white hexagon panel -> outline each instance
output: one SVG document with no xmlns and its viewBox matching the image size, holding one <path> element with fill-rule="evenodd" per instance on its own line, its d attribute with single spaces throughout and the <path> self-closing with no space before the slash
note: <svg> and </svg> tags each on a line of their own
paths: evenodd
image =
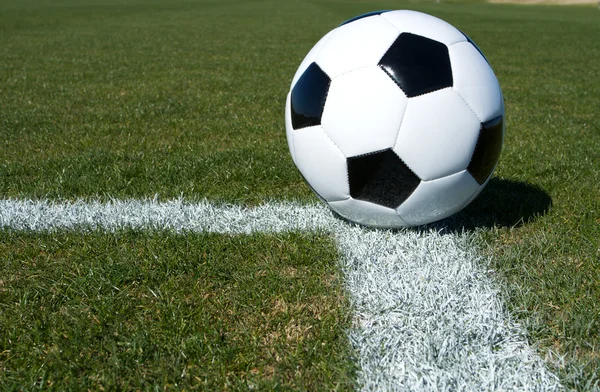
<svg viewBox="0 0 600 392">
<path fill-rule="evenodd" d="M 409 226 L 393 209 L 368 202 L 354 199 L 343 200 L 329 203 L 331 209 L 344 218 L 363 225 L 389 228 Z"/>
<path fill-rule="evenodd" d="M 402 121 L 408 100 L 404 94 L 386 74 L 378 66 L 372 66 L 342 75 L 332 80 L 327 97 L 321 123 L 326 132 L 347 157 L 359 155 L 392 147 L 396 141 L 398 130 Z"/>
<path fill-rule="evenodd" d="M 442 43 L 449 46 L 458 42 L 466 41 L 467 39 L 458 29 L 446 22 L 436 17 L 415 11 L 405 10 L 399 10 L 380 14 L 382 18 L 388 21 L 393 25 L 401 32 L 406 32 L 425 37 Z"/>
<path fill-rule="evenodd" d="M 435 221 L 448 217 L 463 208 L 471 199 L 472 195 L 476 193 L 480 187 L 476 180 L 465 170 L 458 173 L 445 177 L 429 181 L 422 181 L 412 194 L 401 206 L 397 208 L 397 212 L 407 224 L 412 225 L 425 221 Z"/>
<path fill-rule="evenodd" d="M 303 176 L 317 194 L 328 202 L 348 199 L 350 197 L 347 176 L 346 160 L 342 153 L 326 134 L 321 126 L 314 126 L 292 131 L 293 137 L 294 154 L 296 157 L 296 164 Z"/>
<path fill-rule="evenodd" d="M 484 57 L 474 45 L 469 42 L 461 42 L 449 47 L 449 53 L 452 66 L 454 82 L 454 89 L 468 104 L 482 123 L 490 120 L 503 114 L 503 99 L 499 84 L 491 68 Z"/>
<path fill-rule="evenodd" d="M 451 88 L 446 88 L 431 93 L 415 97 L 409 100 L 394 150 L 413 172 L 425 181 L 443 177 L 456 173 L 466 169 L 471 159 L 478 138 L 481 125 L 477 117 L 461 97 Z"/>
<path fill-rule="evenodd" d="M 382 55 L 398 36 L 399 32 L 394 26 L 384 20 L 378 15 L 373 15 L 338 27 L 325 43 L 317 56 L 316 61 L 328 75 L 332 79 L 345 73 L 368 66 L 377 64 Z"/>
</svg>

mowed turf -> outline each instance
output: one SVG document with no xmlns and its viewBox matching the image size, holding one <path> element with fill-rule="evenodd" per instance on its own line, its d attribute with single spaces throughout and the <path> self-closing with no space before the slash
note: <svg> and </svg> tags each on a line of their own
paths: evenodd
<svg viewBox="0 0 600 392">
<path fill-rule="evenodd" d="M 353 381 L 346 334 L 349 319 L 336 267 L 336 250 L 327 236 L 294 234 L 238 236 L 211 234 L 174 235 L 169 233 L 127 232 L 117 234 L 81 233 L 26 234 L 1 231 L 0 238 L 0 383 L 4 389 L 13 390 L 51 387 L 57 390 L 114 389 L 173 389 L 236 390 L 253 389 L 349 389 Z"/>
<path fill-rule="evenodd" d="M 586 389 L 598 384 L 600 369 L 600 242 L 600 118 L 598 114 L 600 13 L 595 7 L 567 7 L 494 5 L 472 2 L 451 4 L 341 1 L 286 2 L 258 1 L 23 1 L 17 3 L 0 0 L 0 197 L 69 199 L 146 197 L 226 200 L 235 203 L 253 204 L 272 199 L 316 200 L 289 159 L 283 123 L 283 107 L 291 78 L 304 55 L 322 35 L 349 17 L 377 9 L 413 8 L 444 18 L 469 35 L 486 54 L 503 88 L 507 114 L 507 136 L 495 180 L 467 210 L 448 222 L 453 228 L 475 230 L 485 249 L 494 256 L 494 269 L 505 286 L 510 308 L 529 329 L 531 340 L 544 356 L 554 353 L 549 363 L 569 388 Z M 92 257 L 92 248 L 107 246 L 103 236 L 86 236 L 71 245 L 72 252 Z M 309 259 L 322 251 L 316 244 L 306 251 Z M 264 239 L 259 251 L 268 253 L 272 241 Z M 7 326 L 15 329 L 19 321 L 9 317 Z M 5 233 L 3 241 L 10 243 L 13 234 Z M 52 243 L 53 234 L 39 241 Z"/>
<path fill-rule="evenodd" d="M 315 17 L 315 6 L 285 7 L 275 2 L 239 1 L 163 1 L 31 2 L 17 5 L 3 1 L 0 28 L 1 125 L 0 136 L 2 140 L 0 190 L 3 196 L 69 198 L 77 196 L 138 197 L 154 195 L 167 199 L 180 196 L 250 202 L 281 196 L 309 198 L 310 192 L 301 182 L 288 156 L 282 125 L 284 96 L 301 55 L 335 18 Z M 314 34 L 299 34 L 289 29 L 290 20 L 298 20 L 298 14 L 306 18 Z"/>
</svg>

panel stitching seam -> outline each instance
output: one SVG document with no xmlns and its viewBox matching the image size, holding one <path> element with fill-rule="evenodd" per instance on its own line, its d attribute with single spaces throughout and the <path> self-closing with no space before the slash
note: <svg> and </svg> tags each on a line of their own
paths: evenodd
<svg viewBox="0 0 600 392">
<path fill-rule="evenodd" d="M 448 48 L 457 44 L 462 43 L 469 43 L 469 41 L 465 36 L 465 39 L 460 41 L 453 42 L 453 43 L 448 45 L 447 43 L 446 45 Z M 464 37 L 464 34 L 463 35 Z"/>
<path fill-rule="evenodd" d="M 347 158 L 343 152 L 342 150 L 328 134 L 324 126 L 321 124 L 319 126 L 327 138 L 337 149 L 341 154 L 343 158 L 346 163 L 346 175 L 348 190 L 349 198 L 351 197 L 350 192 L 350 184 L 349 173 L 348 169 Z"/>
<path fill-rule="evenodd" d="M 479 117 L 472 107 L 462 95 L 458 92 L 454 86 L 452 88 L 456 93 L 469 108 L 471 111 L 473 113 L 480 123 L 481 124 L 483 123 L 482 119 Z M 481 125 L 480 126 L 481 128 Z"/>
</svg>

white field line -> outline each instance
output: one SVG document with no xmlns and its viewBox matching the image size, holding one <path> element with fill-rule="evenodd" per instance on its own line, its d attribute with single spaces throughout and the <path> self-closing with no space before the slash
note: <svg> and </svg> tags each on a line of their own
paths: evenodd
<svg viewBox="0 0 600 392">
<path fill-rule="evenodd" d="M 67 203 L 38 201 L 0 200 L 0 227 L 15 230 L 42 232 L 58 230 L 91 230 L 114 231 L 128 228 L 225 233 L 230 234 L 261 232 L 306 231 L 321 231 L 333 234 L 342 258 L 340 262 L 345 277 L 346 287 L 354 312 L 354 325 L 348 335 L 358 355 L 359 382 L 363 390 L 471 390 L 475 391 L 492 390 L 562 390 L 561 385 L 528 344 L 523 329 L 513 321 L 500 298 L 498 289 L 487 269 L 487 262 L 475 253 L 470 235 L 445 234 L 434 231 L 380 231 L 363 229 L 338 220 L 323 206 L 286 203 L 270 203 L 250 209 L 232 205 L 214 205 L 208 202 L 193 204 L 178 200 L 166 202 L 126 200 L 105 203 L 80 201 Z"/>
</svg>

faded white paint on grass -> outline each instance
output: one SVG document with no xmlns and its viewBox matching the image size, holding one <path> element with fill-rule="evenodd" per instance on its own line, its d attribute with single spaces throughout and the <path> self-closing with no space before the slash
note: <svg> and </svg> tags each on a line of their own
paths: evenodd
<svg viewBox="0 0 600 392">
<path fill-rule="evenodd" d="M 337 220 L 324 206 L 304 206 L 288 203 L 270 203 L 250 209 L 232 205 L 214 205 L 208 202 L 193 204 L 179 200 L 166 202 L 127 200 L 104 203 L 79 201 L 70 203 L 35 201 L 0 200 L 0 227 L 16 230 L 43 232 L 58 230 L 91 230 L 114 231 L 125 229 L 166 230 L 182 233 L 187 231 L 244 234 L 258 232 L 321 231 L 333 234 L 342 257 L 340 263 L 344 273 L 347 291 L 353 306 L 355 323 L 348 335 L 358 354 L 360 386 L 365 390 L 559 390 L 562 386 L 528 344 L 521 327 L 513 321 L 499 298 L 498 291 L 486 268 L 487 263 L 474 252 L 469 235 L 443 234 L 433 230 L 424 232 L 407 230 L 396 232 L 363 229 Z"/>
</svg>

